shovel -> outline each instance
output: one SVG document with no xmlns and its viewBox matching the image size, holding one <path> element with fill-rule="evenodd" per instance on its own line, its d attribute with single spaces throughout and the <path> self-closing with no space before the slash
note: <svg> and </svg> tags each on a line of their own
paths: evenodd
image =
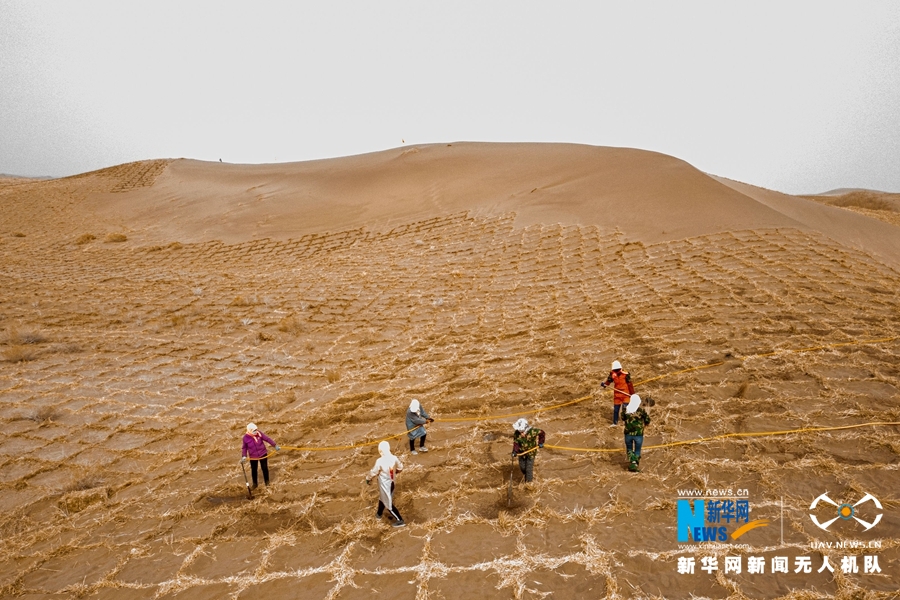
<svg viewBox="0 0 900 600">
<path fill-rule="evenodd" d="M 513 457 L 512 460 L 508 487 L 507 494 L 507 505 L 509 509 L 512 497 L 513 481 L 513 475 L 515 467 L 515 457 Z"/>
<path fill-rule="evenodd" d="M 240 462 L 241 466 L 246 485 L 247 487 L 248 499 L 252 500 L 253 498 L 251 489 L 248 478 L 247 477 L 246 470 L 243 462 Z"/>
</svg>

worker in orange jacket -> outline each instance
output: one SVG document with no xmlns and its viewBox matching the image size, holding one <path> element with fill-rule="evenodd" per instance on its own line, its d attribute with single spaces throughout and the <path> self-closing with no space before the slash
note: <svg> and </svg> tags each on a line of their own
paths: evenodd
<svg viewBox="0 0 900 600">
<path fill-rule="evenodd" d="M 614 403 L 612 427 L 617 426 L 622 405 L 629 402 L 631 395 L 635 393 L 630 374 L 622 369 L 621 363 L 616 359 L 611 366 L 612 369 L 605 382 L 601 383 L 601 387 L 605 388 L 610 385 L 613 385 L 613 399 Z"/>
</svg>

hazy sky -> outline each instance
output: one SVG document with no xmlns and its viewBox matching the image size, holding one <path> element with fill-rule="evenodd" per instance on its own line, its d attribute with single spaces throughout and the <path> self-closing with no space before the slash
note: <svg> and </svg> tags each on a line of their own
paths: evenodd
<svg viewBox="0 0 900 600">
<path fill-rule="evenodd" d="M 464 141 L 539 141 L 643 148 L 677 156 L 707 172 L 787 192 L 820 192 L 839 187 L 863 187 L 900 192 L 900 2 L 548 2 L 390 2 L 226 2 L 0 1 L 0 173 L 63 176 L 139 159 L 177 157 L 249 163 L 297 161 L 369 152 L 416 143 Z"/>
</svg>

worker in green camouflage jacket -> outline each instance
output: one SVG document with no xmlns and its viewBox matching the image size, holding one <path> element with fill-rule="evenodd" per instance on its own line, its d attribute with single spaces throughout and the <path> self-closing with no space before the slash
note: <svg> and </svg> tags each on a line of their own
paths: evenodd
<svg viewBox="0 0 900 600">
<path fill-rule="evenodd" d="M 629 463 L 629 471 L 638 472 L 644 433 L 644 429 L 650 422 L 650 416 L 641 405 L 640 395 L 632 394 L 624 414 L 624 436 L 626 451 Z M 648 405 L 653 406 L 653 401 L 648 397 Z"/>
<path fill-rule="evenodd" d="M 514 443 L 512 456 L 518 458 L 520 470 L 521 470 L 527 483 L 533 481 L 533 471 L 536 453 L 538 448 L 543 448 L 545 440 L 545 434 L 543 430 L 536 428 L 530 426 L 525 418 L 521 418 L 513 424 L 514 432 Z"/>
</svg>

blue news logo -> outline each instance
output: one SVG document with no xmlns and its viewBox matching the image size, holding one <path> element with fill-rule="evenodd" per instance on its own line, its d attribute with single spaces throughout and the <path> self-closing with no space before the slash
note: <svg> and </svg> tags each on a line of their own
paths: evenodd
<svg viewBox="0 0 900 600">
<path fill-rule="evenodd" d="M 717 498 L 713 499 L 677 499 L 677 542 L 725 542 L 730 537 L 733 541 L 752 529 L 768 525 L 769 521 L 765 519 L 750 520 L 750 504 L 748 499 Z"/>
</svg>

